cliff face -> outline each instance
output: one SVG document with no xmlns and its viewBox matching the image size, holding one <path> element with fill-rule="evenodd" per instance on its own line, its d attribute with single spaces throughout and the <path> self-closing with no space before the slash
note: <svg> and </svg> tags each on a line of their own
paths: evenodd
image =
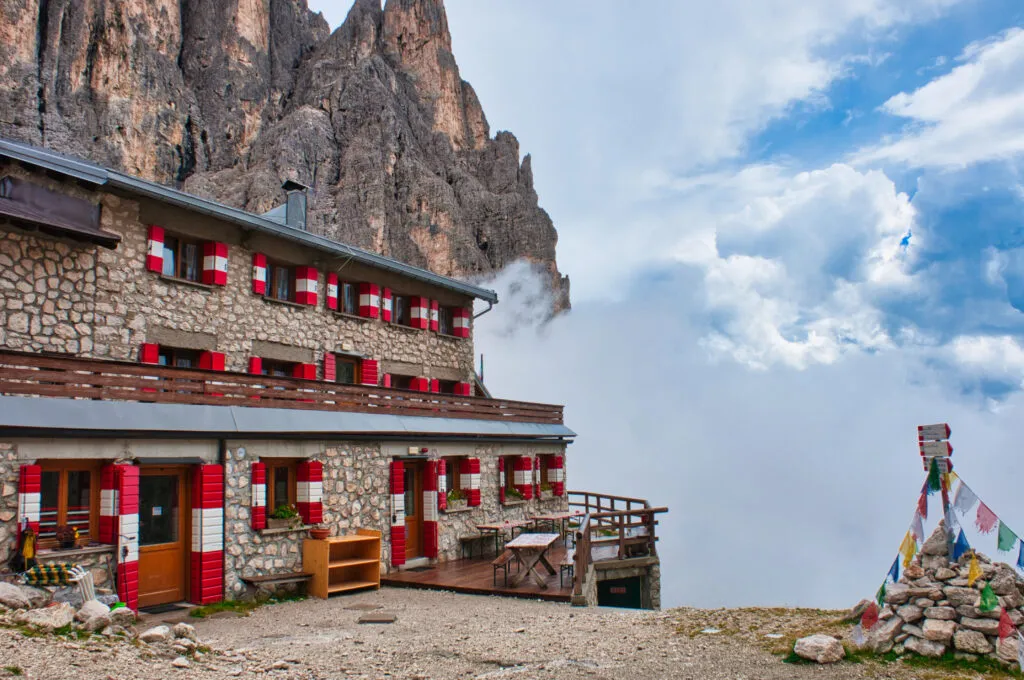
<svg viewBox="0 0 1024 680">
<path fill-rule="evenodd" d="M 305 0 L 0 0 L 0 135 L 79 156 L 255 212 L 264 212 L 284 201 L 280 183 L 291 178 L 311 187 L 309 230 L 451 276 L 471 278 L 492 272 L 519 258 L 526 258 L 549 275 L 559 309 L 569 306 L 568 278 L 560 276 L 555 259 L 556 233 L 550 218 L 538 205 L 528 155 L 520 164 L 518 140 L 507 131 L 493 137 L 475 91 L 459 75 L 442 0 L 388 0 L 383 10 L 378 0 L 356 0 L 344 24 L 331 35 L 322 17 L 309 11 Z"/>
</svg>

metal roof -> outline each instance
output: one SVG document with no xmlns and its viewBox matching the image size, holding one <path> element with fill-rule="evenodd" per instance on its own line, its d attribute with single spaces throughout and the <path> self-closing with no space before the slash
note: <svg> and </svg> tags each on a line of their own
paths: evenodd
<svg viewBox="0 0 1024 680">
<path fill-rule="evenodd" d="M 493 421 L 478 419 L 461 419 L 247 407 L 102 401 L 0 396 L 0 430 L 44 433 L 49 437 L 60 433 L 101 434 L 115 433 L 119 436 L 199 435 L 319 438 L 334 436 L 421 437 L 427 439 L 442 439 L 463 437 L 528 440 L 568 439 L 577 435 L 564 425 L 553 424 Z"/>
<path fill-rule="evenodd" d="M 242 227 L 268 233 L 333 255 L 352 259 L 367 265 L 389 271 L 492 303 L 499 301 L 496 292 L 447 277 L 305 231 L 282 225 L 274 220 L 129 175 L 80 159 L 7 139 L 0 138 L 0 156 L 6 157 L 87 183 L 118 189 L 228 221 Z"/>
</svg>

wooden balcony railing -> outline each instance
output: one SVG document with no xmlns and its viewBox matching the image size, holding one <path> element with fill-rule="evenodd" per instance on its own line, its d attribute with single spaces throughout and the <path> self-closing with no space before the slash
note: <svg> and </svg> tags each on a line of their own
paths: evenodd
<svg viewBox="0 0 1024 680">
<path fill-rule="evenodd" d="M 656 537 L 657 514 L 668 512 L 668 507 L 650 507 L 646 500 L 641 499 L 577 491 L 568 491 L 569 508 L 583 513 L 575 530 L 574 596 L 583 596 L 586 577 L 590 564 L 595 561 L 617 560 L 656 555 Z"/>
<path fill-rule="evenodd" d="M 85 359 L 0 350 L 0 395 L 24 395 L 64 398 L 312 410 L 556 424 L 563 424 L 563 406 L 458 396 L 374 387 L 350 386 L 318 381 L 191 369 L 170 368 L 143 364 Z"/>
</svg>

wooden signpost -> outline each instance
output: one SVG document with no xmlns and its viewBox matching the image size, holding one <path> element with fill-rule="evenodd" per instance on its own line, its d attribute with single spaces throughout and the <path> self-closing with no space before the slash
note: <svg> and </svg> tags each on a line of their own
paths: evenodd
<svg viewBox="0 0 1024 680">
<path fill-rule="evenodd" d="M 953 469 L 950 459 L 953 449 L 948 440 L 952 431 L 947 423 L 929 425 L 918 426 L 918 436 L 919 452 L 922 457 L 923 466 L 926 473 L 930 471 L 933 460 L 942 478 L 940 485 L 945 523 L 947 546 L 947 555 L 953 557 L 953 544 L 952 525 L 950 521 L 950 506 L 948 492 L 947 474 Z"/>
</svg>

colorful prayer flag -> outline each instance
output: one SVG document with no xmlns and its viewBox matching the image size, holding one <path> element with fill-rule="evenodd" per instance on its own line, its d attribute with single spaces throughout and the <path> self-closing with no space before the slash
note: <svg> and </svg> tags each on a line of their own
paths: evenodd
<svg viewBox="0 0 1024 680">
<path fill-rule="evenodd" d="M 878 623 L 879 617 L 879 608 L 875 603 L 871 603 L 864 611 L 861 618 L 860 623 L 863 631 L 869 631 Z"/>
<path fill-rule="evenodd" d="M 923 490 L 919 498 L 917 510 L 917 514 L 923 519 L 927 519 L 928 513 L 928 497 L 927 493 Z"/>
<path fill-rule="evenodd" d="M 876 593 L 876 601 L 879 607 L 884 603 L 886 593 L 886 584 L 884 581 Z"/>
<path fill-rule="evenodd" d="M 999 526 L 997 546 L 998 551 L 1007 552 L 1012 550 L 1018 538 L 1016 534 L 1007 526 L 1001 521 L 999 521 Z"/>
<path fill-rule="evenodd" d="M 983 501 L 979 505 L 975 523 L 977 528 L 983 533 L 988 534 L 994 529 L 998 518 L 988 507 Z"/>
<path fill-rule="evenodd" d="M 863 647 L 866 641 L 862 625 L 859 623 L 854 626 L 854 627 L 851 633 L 851 638 L 854 644 L 858 647 Z"/>
<path fill-rule="evenodd" d="M 1020 547 L 1017 561 L 1017 565 L 1018 569 L 1024 570 L 1024 541 L 1020 542 Z"/>
<path fill-rule="evenodd" d="M 979 606 L 979 611 L 988 612 L 995 610 L 999 606 L 997 597 L 992 589 L 990 584 L 986 583 L 982 591 Z"/>
<path fill-rule="evenodd" d="M 964 555 L 970 548 L 962 529 L 961 529 L 955 542 L 953 552 L 953 557 L 954 561 L 958 561 L 962 555 Z"/>
<path fill-rule="evenodd" d="M 899 559 L 897 556 L 894 561 L 887 575 L 887 579 L 892 581 L 894 583 L 898 582 L 899 578 Z"/>
<path fill-rule="evenodd" d="M 909 530 L 905 536 L 901 544 L 899 553 L 903 556 L 903 567 L 906 568 L 917 553 L 917 543 Z"/>
<path fill-rule="evenodd" d="M 917 541 L 923 541 L 925 537 L 922 518 L 919 512 L 915 512 L 911 527 L 911 532 Z"/>
<path fill-rule="evenodd" d="M 967 485 L 962 482 L 956 495 L 954 502 L 954 506 L 961 514 L 966 515 L 978 500 L 977 496 L 973 492 Z"/>
<path fill-rule="evenodd" d="M 1014 625 L 1005 608 L 1002 608 L 998 630 L 998 635 L 1000 640 L 1006 639 L 1010 635 L 1016 631 L 1016 627 Z"/>
<path fill-rule="evenodd" d="M 982 576 L 982 571 L 978 562 L 976 553 L 972 553 L 972 555 L 969 567 L 968 578 L 968 586 L 973 588 L 974 582 Z"/>
<path fill-rule="evenodd" d="M 932 458 L 930 464 L 928 478 L 927 477 L 928 493 L 930 494 L 941 489 L 941 482 L 940 475 L 936 459 Z"/>
</svg>

